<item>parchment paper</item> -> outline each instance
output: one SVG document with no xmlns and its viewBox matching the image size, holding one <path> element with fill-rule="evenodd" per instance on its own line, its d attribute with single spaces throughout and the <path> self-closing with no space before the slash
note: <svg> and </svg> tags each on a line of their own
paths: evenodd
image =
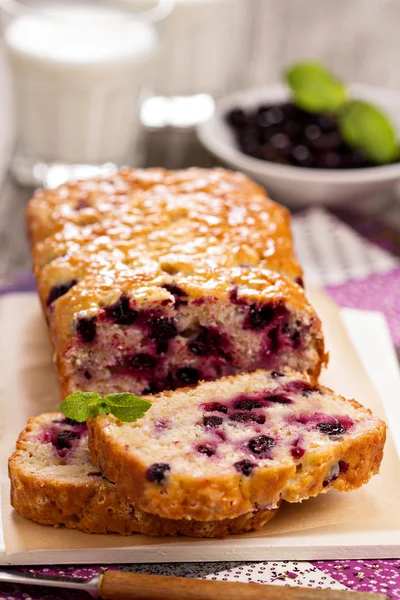
<svg viewBox="0 0 400 600">
<path fill-rule="evenodd" d="M 163 553 L 168 553 L 169 544 L 182 544 L 182 561 L 190 561 L 190 549 L 206 541 L 192 538 L 153 538 L 141 535 L 125 537 L 116 535 L 90 535 L 64 528 L 55 529 L 37 524 L 21 517 L 10 508 L 7 472 L 7 459 L 13 451 L 18 434 L 24 427 L 28 418 L 47 411 L 57 410 L 60 400 L 56 376 L 52 365 L 51 350 L 36 294 L 15 294 L 0 299 L 0 359 L 1 369 L 0 392 L 0 460 L 2 493 L 2 520 L 7 554 L 69 549 L 73 551 L 87 549 L 89 560 L 91 550 L 96 549 L 161 546 Z M 272 538 L 290 532 L 304 530 L 305 537 L 310 531 L 310 545 L 314 544 L 311 530 L 323 527 L 327 535 L 335 530 L 335 524 L 345 524 L 349 531 L 358 531 L 368 524 L 368 530 L 400 530 L 400 492 L 399 461 L 389 432 L 381 473 L 373 478 L 365 488 L 349 493 L 340 493 L 335 490 L 297 505 L 284 505 L 274 519 L 260 532 L 239 536 L 249 542 L 252 538 L 259 547 L 261 538 Z M 356 399 L 369 408 L 379 417 L 384 418 L 384 409 L 348 337 L 336 307 L 321 291 L 311 290 L 309 295 L 322 320 L 330 359 L 329 366 L 320 381 L 347 397 Z M 71 563 L 75 562 L 71 551 Z"/>
</svg>

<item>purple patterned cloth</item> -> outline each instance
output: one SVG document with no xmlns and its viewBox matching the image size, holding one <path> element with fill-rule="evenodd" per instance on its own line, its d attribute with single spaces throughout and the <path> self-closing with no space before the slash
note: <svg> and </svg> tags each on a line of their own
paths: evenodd
<svg viewBox="0 0 400 600">
<path fill-rule="evenodd" d="M 400 560 L 350 560 L 346 561 L 332 561 L 296 562 L 282 561 L 275 563 L 226 563 L 125 565 L 109 567 L 127 571 L 131 571 L 237 581 L 253 581 L 261 583 L 342 589 L 347 588 L 356 591 L 384 593 L 395 600 L 400 600 Z M 338 286 L 330 286 L 326 289 L 333 299 L 341 306 L 380 311 L 386 315 L 395 345 L 400 345 L 400 267 L 388 273 L 370 276 L 364 280 L 350 281 Z M 0 600 L 68 600 L 73 598 L 78 600 L 88 598 L 87 594 L 40 588 L 11 585 L 0 585 Z M 100 566 L 52 567 L 22 568 L 18 570 L 45 575 L 76 577 L 90 577 L 99 572 Z M 389 248 L 393 253 L 400 254 L 400 244 L 398 234 L 386 232 L 386 239 L 375 227 L 364 224 L 364 232 L 360 226 L 359 231 L 383 247 Z M 31 291 L 35 289 L 35 283 L 31 274 L 23 274 L 12 284 L 0 290 L 0 294 L 18 291 Z"/>
<path fill-rule="evenodd" d="M 328 286 L 326 289 L 331 296 L 339 306 L 374 311 L 380 311 L 386 316 L 395 346 L 400 346 L 400 267 L 386 274 L 374 274 L 363 280 L 350 281 L 338 286 Z"/>
<path fill-rule="evenodd" d="M 386 594 L 391 598 L 396 599 L 400 599 L 400 560 L 395 559 L 387 560 L 375 560 L 317 561 L 312 564 L 328 574 L 351 590 L 362 592 L 372 592 Z"/>
</svg>

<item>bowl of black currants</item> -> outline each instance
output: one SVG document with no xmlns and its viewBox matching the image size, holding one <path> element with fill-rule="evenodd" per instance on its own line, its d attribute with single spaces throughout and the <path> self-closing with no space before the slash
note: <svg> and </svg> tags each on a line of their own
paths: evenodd
<svg viewBox="0 0 400 600">
<path fill-rule="evenodd" d="M 316 81 L 314 72 L 308 78 L 295 72 L 294 83 L 288 75 L 287 82 L 235 93 L 218 101 L 213 117 L 198 127 L 198 136 L 203 145 L 225 165 L 245 173 L 266 187 L 271 197 L 290 206 L 375 204 L 392 195 L 400 176 L 400 154 L 397 133 L 400 128 L 400 91 L 366 85 L 343 85 L 338 80 Z M 317 70 L 322 68 L 322 80 L 325 75 L 324 68 L 317 64 Z M 310 63 L 301 63 L 301 67 L 307 66 L 309 75 Z M 327 78 L 333 76 L 327 71 Z"/>
</svg>

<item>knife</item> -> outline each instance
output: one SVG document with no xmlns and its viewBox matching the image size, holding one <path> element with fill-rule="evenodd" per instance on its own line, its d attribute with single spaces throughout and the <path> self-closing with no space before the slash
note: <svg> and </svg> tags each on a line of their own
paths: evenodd
<svg viewBox="0 0 400 600">
<path fill-rule="evenodd" d="M 0 581 L 15 584 L 32 585 L 84 591 L 88 593 L 93 598 L 100 598 L 104 600 L 239 600 L 296 600 L 389 600 L 387 595 L 382 594 L 334 590 L 279 586 L 250 583 L 228 582 L 133 573 L 105 570 L 98 575 L 90 579 L 77 578 L 45 577 L 0 570 Z"/>
</svg>

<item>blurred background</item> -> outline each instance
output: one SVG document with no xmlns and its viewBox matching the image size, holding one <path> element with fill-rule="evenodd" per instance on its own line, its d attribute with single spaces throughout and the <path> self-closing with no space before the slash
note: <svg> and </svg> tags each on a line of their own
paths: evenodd
<svg viewBox="0 0 400 600">
<path fill-rule="evenodd" d="M 396 66 L 396 58 L 400 50 L 398 27 L 400 16 L 400 3 L 396 0 L 337 0 L 333 2 L 314 0 L 176 0 L 175 13 L 156 25 L 161 44 L 168 46 L 168 52 L 161 48 L 161 58 L 154 74 L 154 67 L 148 68 L 144 84 L 158 93 L 173 95 L 189 92 L 208 92 L 220 96 L 235 89 L 249 88 L 280 81 L 284 67 L 304 58 L 316 58 L 332 68 L 336 74 L 349 82 L 361 82 L 400 88 L 400 71 Z M 145 143 L 149 163 L 174 168 L 193 164 L 193 155 L 184 150 L 182 144 L 188 144 L 191 152 L 195 150 L 195 135 L 179 136 L 178 149 L 173 135 L 164 140 L 164 136 L 157 136 L 156 142 L 151 134 Z M 10 151 L 12 123 L 9 79 L 4 72 L 4 36 L 1 48 L 0 95 L 0 156 L 3 169 Z M 151 0 L 124 0 L 124 5 L 130 9 L 156 4 Z M 200 152 L 195 163 L 208 160 Z M 154 116 L 153 121 L 163 123 L 162 116 Z M 168 32 L 169 20 L 174 21 Z M 232 15 L 234 5 L 237 14 Z"/>
<path fill-rule="evenodd" d="M 219 122 L 199 139 L 195 129 L 215 117 L 214 107 L 238 90 L 258 90 L 281 81 L 284 67 L 302 59 L 318 59 L 349 84 L 358 83 L 374 86 L 374 93 L 396 121 L 396 111 L 400 113 L 400 72 L 395 61 L 400 49 L 400 3 L 396 0 L 227 0 L 147 0 L 71 1 L 0 0 L 2 32 L 0 49 L 0 281 L 9 281 L 30 264 L 23 226 L 23 211 L 35 185 L 56 186 L 67 178 L 112 170 L 121 165 L 175 167 L 227 165 L 241 170 L 241 162 L 229 161 L 212 148 L 213 142 L 232 143 Z M 354 227 L 370 226 L 371 216 L 396 228 L 400 221 L 395 185 L 400 177 L 399 164 L 377 167 L 364 181 L 361 168 L 355 175 L 313 174 L 302 192 L 313 206 L 333 206 L 336 215 L 355 207 Z M 256 159 L 256 170 L 242 168 L 272 190 L 273 196 L 297 210 L 296 182 L 287 190 L 276 188 L 276 177 L 291 180 L 290 171 L 268 172 L 268 163 Z M 369 192 L 368 211 L 360 210 L 359 198 Z M 396 230 L 389 234 L 391 245 L 397 249 L 399 242 Z M 240 106 L 240 96 L 229 107 Z M 343 199 L 337 206 L 332 195 Z"/>
</svg>

